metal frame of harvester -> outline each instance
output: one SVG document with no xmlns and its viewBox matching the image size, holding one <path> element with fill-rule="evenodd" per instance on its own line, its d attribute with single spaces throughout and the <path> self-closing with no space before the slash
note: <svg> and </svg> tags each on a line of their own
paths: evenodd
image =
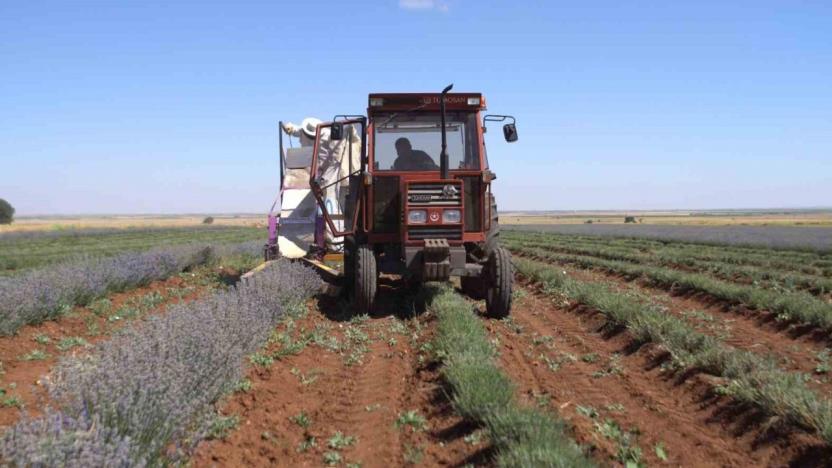
<svg viewBox="0 0 832 468">
<path fill-rule="evenodd" d="M 511 308 L 513 273 L 509 252 L 500 246 L 497 207 L 491 188 L 496 175 L 489 169 L 484 138 L 487 121 L 505 122 L 502 131 L 507 142 L 517 141 L 517 132 L 513 117 L 505 115 L 482 115 L 486 108 L 485 98 L 479 93 L 450 93 L 451 84 L 440 93 L 370 93 L 366 116 L 336 116 L 332 121 L 318 126 L 310 170 L 310 187 L 327 227 L 333 235 L 343 239 L 343 267 L 336 271 L 322 261 L 320 250 L 315 249 L 304 259 L 326 274 L 340 280 L 354 301 L 356 313 L 367 313 L 374 307 L 379 273 L 392 274 L 421 281 L 448 281 L 452 276 L 460 277 L 463 292 L 479 299 L 485 298 L 488 314 L 495 317 L 508 316 Z M 388 122 L 400 115 L 423 118 L 436 117 L 441 140 L 439 170 L 400 171 L 381 168 L 375 154 L 377 130 L 389 127 Z M 331 140 L 340 141 L 348 130 L 357 131 L 361 139 L 360 167 L 350 168 L 349 175 L 338 181 L 325 181 L 318 177 L 322 135 L 327 129 Z M 466 167 L 450 168 L 447 147 L 447 116 L 450 111 L 470 120 L 465 146 Z M 348 186 L 343 213 L 336 216 L 329 212 L 325 197 L 326 184 L 343 183 Z M 280 225 L 271 213 L 269 223 L 270 236 L 266 249 L 267 260 L 277 256 L 276 235 Z M 283 182 L 283 161 L 281 161 L 281 189 Z M 283 158 L 283 139 L 281 130 L 280 145 Z"/>
</svg>

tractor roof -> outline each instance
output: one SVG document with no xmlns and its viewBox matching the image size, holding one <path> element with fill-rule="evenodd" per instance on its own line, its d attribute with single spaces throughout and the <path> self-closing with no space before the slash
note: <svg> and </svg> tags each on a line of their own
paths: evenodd
<svg viewBox="0 0 832 468">
<path fill-rule="evenodd" d="M 394 111 L 409 110 L 419 106 L 421 110 L 439 110 L 440 93 L 374 93 L 369 95 L 369 112 L 390 110 Z M 484 110 L 486 106 L 485 99 L 481 93 L 447 93 L 446 98 L 446 109 L 451 110 Z"/>
</svg>

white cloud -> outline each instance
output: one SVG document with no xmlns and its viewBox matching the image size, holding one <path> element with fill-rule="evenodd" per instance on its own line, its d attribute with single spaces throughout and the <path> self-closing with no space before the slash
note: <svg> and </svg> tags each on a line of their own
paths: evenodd
<svg viewBox="0 0 832 468">
<path fill-rule="evenodd" d="M 444 12 L 448 11 L 448 5 L 446 2 L 439 0 L 399 0 L 399 7 L 406 10 L 436 10 Z"/>
</svg>

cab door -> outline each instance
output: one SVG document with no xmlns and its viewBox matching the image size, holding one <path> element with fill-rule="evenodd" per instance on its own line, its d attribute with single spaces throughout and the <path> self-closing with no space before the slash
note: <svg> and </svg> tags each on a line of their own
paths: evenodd
<svg viewBox="0 0 832 468">
<path fill-rule="evenodd" d="M 365 120 L 358 119 L 339 121 L 321 124 L 317 128 L 311 167 L 310 187 L 330 231 L 333 237 L 340 237 L 354 234 L 362 206 L 361 187 L 361 175 L 365 166 Z"/>
</svg>

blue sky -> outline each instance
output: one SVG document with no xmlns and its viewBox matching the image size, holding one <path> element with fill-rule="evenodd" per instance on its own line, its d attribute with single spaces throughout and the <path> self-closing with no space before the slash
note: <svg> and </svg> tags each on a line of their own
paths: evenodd
<svg viewBox="0 0 832 468">
<path fill-rule="evenodd" d="M 369 91 L 437 91 L 451 81 L 458 91 L 483 91 L 492 112 L 515 114 L 521 141 L 508 146 L 495 131 L 489 134 L 489 158 L 498 178 L 495 188 L 502 209 L 654 209 L 798 207 L 832 205 L 832 2 L 802 2 L 549 2 L 449 0 L 379 0 L 359 2 L 1 2 L 0 13 L 0 195 L 17 207 L 18 215 L 93 213 L 263 212 L 269 207 L 278 183 L 276 122 L 314 115 L 325 119 L 337 113 L 364 113 Z"/>
</svg>

